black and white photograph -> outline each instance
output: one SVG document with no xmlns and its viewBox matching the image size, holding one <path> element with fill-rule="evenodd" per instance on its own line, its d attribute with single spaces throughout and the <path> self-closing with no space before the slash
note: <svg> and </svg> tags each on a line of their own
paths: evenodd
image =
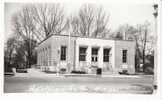
<svg viewBox="0 0 162 100">
<path fill-rule="evenodd" d="M 159 89 L 158 70 L 159 64 L 158 59 L 159 53 L 158 44 L 159 38 L 158 34 L 159 22 L 159 8 L 162 3 L 155 2 L 149 3 L 118 3 L 96 2 L 33 2 L 35 3 L 27 2 L 4 2 L 4 45 L 3 50 L 4 54 L 3 77 L 4 80 L 3 85 L 3 90 L 4 94 L 13 93 L 87 93 L 91 94 L 95 93 L 100 94 L 131 94 L 135 95 L 139 94 L 144 95 L 155 95 Z"/>
</svg>

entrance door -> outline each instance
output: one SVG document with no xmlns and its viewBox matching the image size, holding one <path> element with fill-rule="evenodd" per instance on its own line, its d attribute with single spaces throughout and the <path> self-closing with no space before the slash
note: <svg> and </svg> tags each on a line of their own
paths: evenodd
<svg viewBox="0 0 162 100">
<path fill-rule="evenodd" d="M 92 55 L 91 53 L 91 59 L 92 67 L 96 67 L 97 69 L 98 65 L 98 54 L 99 48 L 95 47 L 97 48 L 92 48 L 92 53 L 91 51 Z"/>
</svg>

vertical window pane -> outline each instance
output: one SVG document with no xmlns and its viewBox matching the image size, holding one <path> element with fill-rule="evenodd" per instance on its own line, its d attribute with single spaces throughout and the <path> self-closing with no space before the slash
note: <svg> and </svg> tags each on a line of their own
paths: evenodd
<svg viewBox="0 0 162 100">
<path fill-rule="evenodd" d="M 103 57 L 103 61 L 105 62 L 109 62 L 109 55 L 110 49 L 104 49 L 103 54 L 104 54 Z"/>
<path fill-rule="evenodd" d="M 80 47 L 79 50 L 79 61 L 86 61 L 86 49 L 88 49 L 84 47 Z"/>
<path fill-rule="evenodd" d="M 123 50 L 122 53 L 122 62 L 125 63 L 127 62 L 127 50 Z"/>
<path fill-rule="evenodd" d="M 98 60 L 98 48 L 92 48 L 92 62 L 97 62 Z"/>
<path fill-rule="evenodd" d="M 61 46 L 61 60 L 66 60 L 66 46 Z"/>
</svg>

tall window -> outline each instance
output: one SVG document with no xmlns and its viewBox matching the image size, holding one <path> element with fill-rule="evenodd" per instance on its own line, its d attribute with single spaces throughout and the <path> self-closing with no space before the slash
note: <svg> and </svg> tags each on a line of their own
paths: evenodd
<svg viewBox="0 0 162 100">
<path fill-rule="evenodd" d="M 104 49 L 103 52 L 104 56 L 103 54 L 103 61 L 105 62 L 109 62 L 109 55 L 110 49 Z"/>
<path fill-rule="evenodd" d="M 125 63 L 127 62 L 127 50 L 123 50 L 122 53 L 122 62 Z"/>
<path fill-rule="evenodd" d="M 49 54 L 48 52 L 49 58 L 49 65 L 51 65 L 51 46 L 48 46 L 48 50 Z"/>
<path fill-rule="evenodd" d="M 98 48 L 92 48 L 92 60 L 91 58 L 92 62 L 97 62 L 98 60 Z"/>
<path fill-rule="evenodd" d="M 66 60 L 66 46 L 61 46 L 61 60 Z"/>
<path fill-rule="evenodd" d="M 80 47 L 79 50 L 79 61 L 86 61 L 86 49 L 88 48 L 84 47 Z"/>
</svg>

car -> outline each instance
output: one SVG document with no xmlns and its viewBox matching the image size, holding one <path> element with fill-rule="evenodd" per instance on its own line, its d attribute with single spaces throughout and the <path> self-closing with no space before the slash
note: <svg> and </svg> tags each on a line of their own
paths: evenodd
<svg viewBox="0 0 162 100">
<path fill-rule="evenodd" d="M 16 72 L 19 73 L 27 73 L 27 68 L 16 68 Z"/>
<path fill-rule="evenodd" d="M 4 75 L 7 76 L 14 76 L 16 74 L 13 72 L 5 72 Z"/>
<path fill-rule="evenodd" d="M 4 73 L 5 76 L 14 76 L 15 75 L 14 68 L 8 68 Z"/>
</svg>

